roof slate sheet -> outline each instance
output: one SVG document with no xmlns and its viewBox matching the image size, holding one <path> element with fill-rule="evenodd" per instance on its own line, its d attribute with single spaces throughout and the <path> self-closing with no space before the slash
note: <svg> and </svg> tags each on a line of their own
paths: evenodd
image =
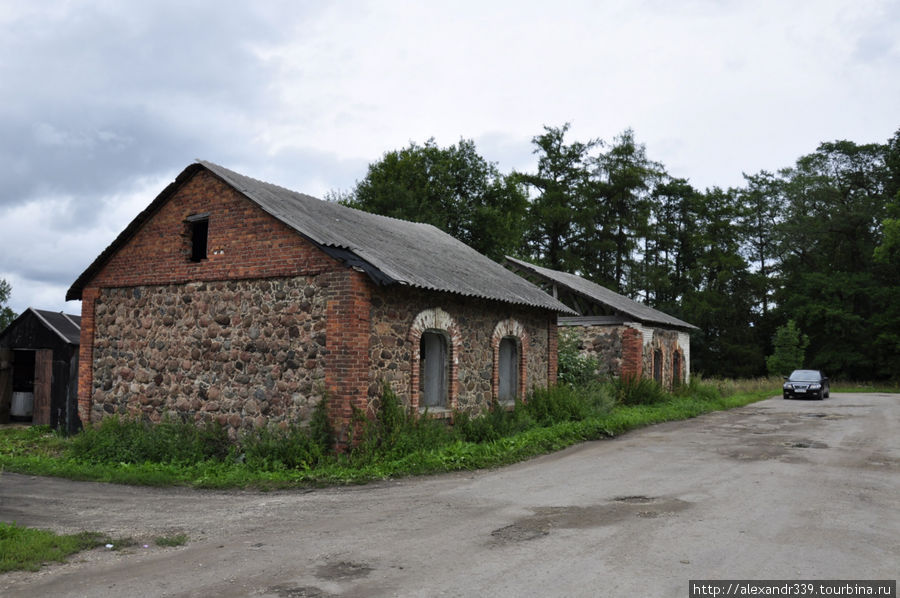
<svg viewBox="0 0 900 598">
<path fill-rule="evenodd" d="M 371 214 L 317 198 L 245 176 L 208 161 L 199 161 L 189 167 L 117 238 L 74 284 L 67 297 L 80 298 L 80 291 L 97 270 L 160 204 L 200 168 L 204 168 L 240 192 L 259 207 L 326 251 L 365 271 L 379 284 L 397 284 L 541 308 L 571 315 L 576 313 L 531 283 L 435 227 Z"/>
<path fill-rule="evenodd" d="M 80 316 L 71 315 L 58 312 L 29 308 L 52 330 L 69 344 L 80 345 Z"/>
<path fill-rule="evenodd" d="M 665 313 L 640 303 L 593 282 L 579 276 L 539 266 L 514 258 L 507 256 L 507 260 L 516 268 L 534 274 L 547 281 L 561 285 L 590 300 L 607 306 L 631 317 L 640 322 L 657 324 L 686 329 L 696 329 L 697 327 Z"/>
</svg>

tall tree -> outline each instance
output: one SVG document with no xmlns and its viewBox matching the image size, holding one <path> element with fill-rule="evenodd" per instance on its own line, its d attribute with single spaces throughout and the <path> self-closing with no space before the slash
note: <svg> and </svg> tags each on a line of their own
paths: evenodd
<svg viewBox="0 0 900 598">
<path fill-rule="evenodd" d="M 602 153 L 593 161 L 596 168 L 594 176 L 602 182 L 603 203 L 594 205 L 603 221 L 601 230 L 607 230 L 614 241 L 611 276 L 615 291 L 635 296 L 643 281 L 628 279 L 639 257 L 637 253 L 641 240 L 647 236 L 651 210 L 651 189 L 665 175 L 662 164 L 649 160 L 644 144 L 636 143 L 632 129 L 628 129 L 614 139 L 608 151 Z"/>
<path fill-rule="evenodd" d="M 0 331 L 4 330 L 17 316 L 17 315 L 7 304 L 11 295 L 11 285 L 4 279 L 0 279 Z"/>
<path fill-rule="evenodd" d="M 745 249 L 749 261 L 753 264 L 754 270 L 752 278 L 759 310 L 763 319 L 767 318 L 774 291 L 775 279 L 774 274 L 780 255 L 778 228 L 783 219 L 784 207 L 782 199 L 781 182 L 771 173 L 763 171 L 755 175 L 743 175 L 747 186 L 738 192 L 738 198 L 743 208 L 741 216 L 744 232 Z"/>
<path fill-rule="evenodd" d="M 894 286 L 878 276 L 873 260 L 882 232 L 891 185 L 890 171 L 886 164 L 890 146 L 878 144 L 858 145 L 847 140 L 821 144 L 814 153 L 800 158 L 794 167 L 781 172 L 786 202 L 786 216 L 779 229 L 785 253 L 781 266 L 783 278 L 776 299 L 783 319 L 793 318 L 810 337 L 809 365 L 843 376 L 864 379 L 885 375 L 878 365 L 881 359 L 874 350 L 872 340 L 878 334 L 874 324 L 897 301 L 885 292 L 885 285 Z"/>
<path fill-rule="evenodd" d="M 741 209 L 734 192 L 714 188 L 703 193 L 697 202 L 696 241 L 698 245 L 696 262 L 690 276 L 695 287 L 687 291 L 682 299 L 684 318 L 701 329 L 695 336 L 696 345 L 692 345 L 692 368 L 709 375 L 744 377 L 756 375 L 764 370 L 764 352 L 751 326 L 753 306 L 752 284 L 748 264 L 740 252 L 741 228 L 739 221 Z"/>
<path fill-rule="evenodd" d="M 681 299 L 698 285 L 699 268 L 697 262 L 703 242 L 700 236 L 699 219 L 703 198 L 685 179 L 666 179 L 655 186 L 652 193 L 650 231 L 647 238 L 644 252 L 645 288 L 648 304 L 669 313 L 678 314 L 681 310 Z"/>
<path fill-rule="evenodd" d="M 357 209 L 401 219 L 432 224 L 493 259 L 499 259 L 520 249 L 527 200 L 524 191 L 514 179 L 500 174 L 496 166 L 479 155 L 473 141 L 463 139 L 457 144 L 444 148 L 438 146 L 432 138 L 423 145 L 412 143 L 406 148 L 386 153 L 381 160 L 370 165 L 365 178 L 357 183 L 353 191 L 343 196 L 331 194 L 330 198 Z"/>
<path fill-rule="evenodd" d="M 593 198 L 595 188 L 592 183 L 589 168 L 591 150 L 601 144 L 599 140 L 567 143 L 565 137 L 571 125 L 567 123 L 561 127 L 544 127 L 544 133 L 532 139 L 538 159 L 537 172 L 533 174 L 517 173 L 518 179 L 532 189 L 528 211 L 526 239 L 529 257 L 550 268 L 572 272 L 582 271 L 582 263 L 574 249 L 575 243 L 583 227 L 585 205 Z"/>
</svg>

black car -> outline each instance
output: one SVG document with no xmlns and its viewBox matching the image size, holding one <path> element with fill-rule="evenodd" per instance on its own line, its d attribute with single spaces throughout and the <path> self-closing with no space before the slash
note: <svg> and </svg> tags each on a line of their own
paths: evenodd
<svg viewBox="0 0 900 598">
<path fill-rule="evenodd" d="M 786 377 L 783 386 L 783 399 L 796 398 L 808 398 L 821 400 L 830 396 L 830 390 L 828 379 L 821 371 L 815 370 L 794 370 L 789 377 Z"/>
</svg>

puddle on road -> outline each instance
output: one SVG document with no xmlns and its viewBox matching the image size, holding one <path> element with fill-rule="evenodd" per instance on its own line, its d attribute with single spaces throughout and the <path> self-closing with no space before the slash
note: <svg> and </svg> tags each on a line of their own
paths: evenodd
<svg viewBox="0 0 900 598">
<path fill-rule="evenodd" d="M 787 442 L 783 445 L 789 448 L 804 448 L 821 449 L 828 448 L 827 444 L 822 442 L 809 440 L 797 440 L 793 441 Z"/>
<path fill-rule="evenodd" d="M 297 587 L 274 586 L 266 589 L 266 595 L 272 595 L 281 598 L 332 598 L 337 596 L 324 591 L 319 588 L 310 586 Z"/>
<path fill-rule="evenodd" d="M 346 582 L 366 577 L 374 570 L 369 564 L 346 561 L 340 561 L 332 563 L 326 563 L 318 566 L 315 575 L 320 580 L 331 582 Z M 271 596 L 279 598 L 336 598 L 339 594 L 334 594 L 315 586 L 292 586 L 283 584 L 276 586 L 272 586 L 266 589 L 264 596 Z"/>
<path fill-rule="evenodd" d="M 316 577 L 330 581 L 338 581 L 343 580 L 356 579 L 367 576 L 373 569 L 369 565 L 362 563 L 357 563 L 345 561 L 340 562 L 325 564 L 318 567 L 316 571 Z"/>
<path fill-rule="evenodd" d="M 532 509 L 533 515 L 524 517 L 507 526 L 491 531 L 493 542 L 500 544 L 527 541 L 549 535 L 553 529 L 588 529 L 617 523 L 633 517 L 646 518 L 654 518 L 679 512 L 688 508 L 691 503 L 675 498 L 655 498 L 644 496 L 627 496 L 615 498 L 610 502 L 584 507 L 577 506 L 561 507 L 537 507 Z"/>
</svg>

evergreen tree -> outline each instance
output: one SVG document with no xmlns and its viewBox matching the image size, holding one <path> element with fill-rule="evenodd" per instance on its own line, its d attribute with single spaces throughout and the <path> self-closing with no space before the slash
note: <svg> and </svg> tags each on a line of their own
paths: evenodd
<svg viewBox="0 0 900 598">
<path fill-rule="evenodd" d="M 774 353 L 766 358 L 766 366 L 770 375 L 785 376 L 794 370 L 802 368 L 804 364 L 806 348 L 809 344 L 809 337 L 800 331 L 793 320 L 789 320 L 785 325 L 778 328 L 772 340 Z"/>
<path fill-rule="evenodd" d="M 590 140 L 584 143 L 576 141 L 569 144 L 564 139 L 571 125 L 567 123 L 561 127 L 544 127 L 544 133 L 532 139 L 538 159 L 537 172 L 533 174 L 519 173 L 516 178 L 533 190 L 528 209 L 527 227 L 525 236 L 526 254 L 529 258 L 550 268 L 576 273 L 583 272 L 584 258 L 576 251 L 577 240 L 586 226 L 590 226 L 591 222 L 585 208 L 596 199 L 596 187 L 590 176 L 588 165 L 591 160 L 590 151 L 601 144 L 600 140 Z"/>
</svg>

